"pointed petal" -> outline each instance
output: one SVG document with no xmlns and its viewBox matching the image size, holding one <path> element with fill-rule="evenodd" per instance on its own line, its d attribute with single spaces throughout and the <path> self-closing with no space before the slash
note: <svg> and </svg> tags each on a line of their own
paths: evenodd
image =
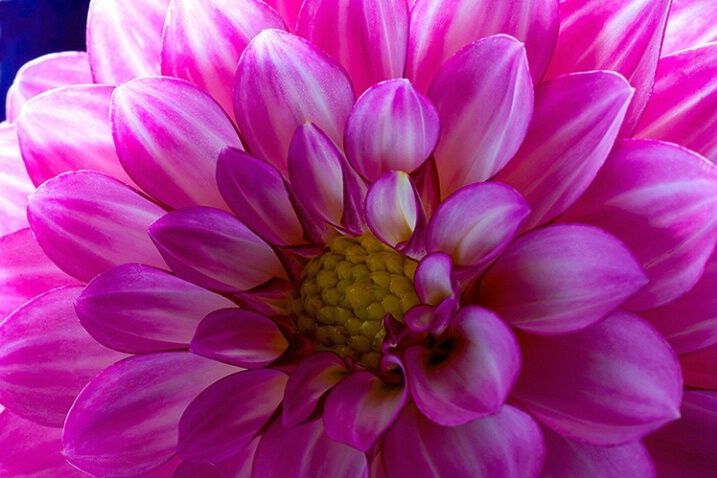
<svg viewBox="0 0 717 478">
<path fill-rule="evenodd" d="M 519 148 L 526 134 L 533 111 L 533 87 L 528 67 L 524 45 L 510 36 L 496 35 L 473 43 L 462 49 L 442 65 L 430 87 L 428 95 L 438 110 L 441 126 L 441 135 L 435 153 L 443 198 L 466 185 L 487 180 L 501 170 Z"/>
<path fill-rule="evenodd" d="M 83 171 L 66 173 L 44 183 L 31 197 L 28 204 L 28 217 L 32 230 L 44 252 L 58 267 L 72 276 L 87 282 L 98 274 L 122 263 L 137 262 L 162 268 L 167 267 L 146 233 L 147 226 L 165 213 L 162 209 L 117 180 L 100 173 Z"/>
<path fill-rule="evenodd" d="M 26 170 L 19 148 L 16 127 L 12 124 L 4 122 L 0 124 L 0 190 L 2 194 L 0 198 L 0 236 L 22 229 L 28 225 L 25 210 L 28 197 L 33 191 L 34 187 Z"/>
<path fill-rule="evenodd" d="M 308 121 L 317 124 L 336 144 L 341 144 L 346 120 L 355 98 L 350 81 L 342 68 L 317 48 L 302 38 L 277 30 L 265 30 L 254 38 L 246 49 L 239 62 L 234 85 L 234 110 L 237 123 L 250 151 L 256 156 L 269 162 L 285 175 L 287 171 L 287 160 L 290 142 L 296 128 Z"/>
<path fill-rule="evenodd" d="M 265 2 L 276 10 L 283 19 L 291 32 L 295 30 L 298 21 L 300 9 L 302 6 L 304 0 L 266 0 Z"/>
<path fill-rule="evenodd" d="M 717 345 L 712 345 L 711 347 L 689 354 L 680 357 L 680 363 L 682 370 L 685 385 L 695 387 L 714 390 L 717 390 Z"/>
<path fill-rule="evenodd" d="M 147 353 L 188 347 L 190 342 L 201 319 L 211 311 L 236 306 L 230 300 L 182 280 L 166 272 L 138 264 L 124 264 L 101 274 L 90 282 L 76 301 L 76 311 L 84 328 L 100 343 L 115 350 L 132 353 Z"/>
<path fill-rule="evenodd" d="M 540 85 L 535 92 L 535 109 L 532 122 L 524 142 L 516 155 L 498 175 L 496 180 L 509 184 L 524 196 L 531 208 L 531 216 L 524 226 L 524 230 L 543 224 L 553 219 L 568 208 L 589 185 L 604 162 L 613 145 L 632 95 L 632 90 L 624 78 L 614 73 L 599 71 L 564 76 Z"/>
<path fill-rule="evenodd" d="M 640 438 L 679 416 L 678 408 L 682 394 L 682 379 L 674 353 L 662 337 L 643 320 L 626 312 L 619 311 L 602 321 L 576 333 L 546 337 L 524 334 L 518 335 L 523 355 L 522 372 L 511 395 L 544 424 L 567 438 L 594 445 L 620 445 Z"/>
<path fill-rule="evenodd" d="M 392 171 L 386 173 L 373 183 L 367 193 L 365 203 L 367 223 L 372 232 L 383 242 L 393 247 L 406 244 L 411 238 L 419 222 L 425 223 L 425 212 L 419 196 L 408 174 L 402 171 Z"/>
<path fill-rule="evenodd" d="M 209 385 L 239 369 L 185 352 L 168 352 L 130 357 L 104 370 L 91 381 L 78 397 L 67 418 L 64 431 L 64 454 L 73 465 L 91 474 L 112 477 L 140 475 L 156 468 L 170 459 L 177 450 L 177 428 L 181 415 L 192 400 Z"/>
<path fill-rule="evenodd" d="M 711 0 L 673 0 L 671 5 L 661 52 L 662 56 L 669 55 L 674 52 L 693 47 L 717 40 L 717 11 L 713 7 Z"/>
</svg>

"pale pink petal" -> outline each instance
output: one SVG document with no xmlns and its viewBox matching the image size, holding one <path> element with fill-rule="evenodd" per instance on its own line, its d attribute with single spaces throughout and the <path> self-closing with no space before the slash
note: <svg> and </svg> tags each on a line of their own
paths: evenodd
<svg viewBox="0 0 717 478">
<path fill-rule="evenodd" d="M 296 33 L 309 40 L 338 61 L 346 69 L 359 95 L 372 85 L 384 80 L 403 77 L 408 37 L 408 8 L 406 0 L 304 0 L 300 15 Z"/>
<path fill-rule="evenodd" d="M 717 390 L 717 344 L 697 352 L 681 356 L 679 359 L 681 364 L 684 381 L 686 386 L 715 390 Z"/>
<path fill-rule="evenodd" d="M 263 427 L 281 403 L 287 376 L 280 371 L 264 369 L 241 372 L 227 377 L 208 387 L 191 402 L 183 414 L 179 422 L 179 440 L 177 449 L 180 458 L 191 461 L 211 462 L 224 460 L 241 451 Z M 228 406 L 216 406 L 224 402 Z"/>
<path fill-rule="evenodd" d="M 697 46 L 717 40 L 717 11 L 712 0 L 672 0 L 661 52 L 664 56 L 680 50 Z"/>
<path fill-rule="evenodd" d="M 284 20 L 290 31 L 294 31 L 297 25 L 300 11 L 304 0 L 266 0 L 265 3 L 266 3 L 274 8 Z"/>
<path fill-rule="evenodd" d="M 111 116 L 114 141 L 120 161 L 131 177 L 147 192 L 173 208 L 202 205 L 228 209 L 217 188 L 215 174 L 218 155 L 227 145 L 242 149 L 241 143 L 232 123 L 218 104 L 199 88 L 185 81 L 161 77 L 137 79 L 117 88 L 112 97 Z"/>
<path fill-rule="evenodd" d="M 355 99 L 351 84 L 344 70 L 319 49 L 303 39 L 279 30 L 264 30 L 252 40 L 240 59 L 234 85 L 234 112 L 240 132 L 252 154 L 271 163 L 283 174 L 287 174 L 287 160 L 290 143 L 296 128 L 308 121 L 317 124 L 336 144 L 341 144 L 346 120 Z"/>
<path fill-rule="evenodd" d="M 81 286 L 56 288 L 39 296 L 18 309 L 0 324 L 0 402 L 15 414 L 47 426 L 62 427 L 67 413 L 76 397 L 87 383 L 105 367 L 126 356 L 103 347 L 92 339 L 82 327 L 74 311 L 73 303 L 81 291 Z"/>
<path fill-rule="evenodd" d="M 160 74 L 160 58 L 162 29 L 170 0 L 92 0 L 90 5 L 87 29 L 87 49 L 93 77 L 96 83 L 119 84 L 136 77 Z"/>
<path fill-rule="evenodd" d="M 366 196 L 365 206 L 367 223 L 373 234 L 385 243 L 393 247 L 403 248 L 412 237 L 415 230 L 422 222 L 425 227 L 426 216 L 421 200 L 408 174 L 402 171 L 392 171 L 384 174 L 371 185 Z"/>
<path fill-rule="evenodd" d="M 64 430 L 64 454 L 73 465 L 91 474 L 110 477 L 122 477 L 140 475 L 159 467 L 174 455 L 178 441 L 177 428 L 181 415 L 192 400 L 210 384 L 239 369 L 185 352 L 167 352 L 130 357 L 106 369 L 91 381 L 78 397 L 68 415 Z"/>
<path fill-rule="evenodd" d="M 589 189 L 565 215 L 563 220 L 594 224 L 613 234 L 625 243 L 635 255 L 647 273 L 650 283 L 625 306 L 635 310 L 649 309 L 672 301 L 694 286 L 702 274 L 706 263 L 717 241 L 717 171 L 713 165 L 700 156 L 676 145 L 650 140 L 623 140 L 617 144 Z"/>
<path fill-rule="evenodd" d="M 8 90 L 6 102 L 6 116 L 9 121 L 14 122 L 24 104 L 32 98 L 44 92 L 58 87 L 81 84 L 92 84 L 92 78 L 87 53 L 81 52 L 68 51 L 68 52 L 53 53 L 42 56 L 27 63 L 19 69 L 12 84 Z"/>
<path fill-rule="evenodd" d="M 528 415 L 511 406 L 504 406 L 497 414 L 456 427 L 441 426 L 423 417 L 414 405 L 408 405 L 396 424 L 386 434 L 382 453 L 387 478 L 421 477 L 430 476 L 434 478 L 535 478 L 539 476 L 545 454 L 545 448 L 539 427 Z"/>
<path fill-rule="evenodd" d="M 542 84 L 535 91 L 535 109 L 532 122 L 524 142 L 516 155 L 498 175 L 496 179 L 512 186 L 524 196 L 531 208 L 531 215 L 523 229 L 527 229 L 550 221 L 568 208 L 590 184 L 611 150 L 632 95 L 633 90 L 621 75 L 610 72 L 599 71 L 564 76 Z"/>
<path fill-rule="evenodd" d="M 415 272 L 414 280 L 416 292 L 422 303 L 436 306 L 449 297 L 457 295 L 456 285 L 452 280 L 453 262 L 448 254 L 440 252 L 437 252 L 426 255 L 420 262 Z"/>
<path fill-rule="evenodd" d="M 626 312 L 619 311 L 602 321 L 576 333 L 548 337 L 523 334 L 518 335 L 523 355 L 522 371 L 512 395 L 545 425 L 564 436 L 581 442 L 598 445 L 618 445 L 637 440 L 679 416 L 679 405 L 682 394 L 681 374 L 674 353 L 662 337 L 643 320 Z"/>
<path fill-rule="evenodd" d="M 16 129 L 15 125 L 3 121 L 0 125 L 0 191 L 3 191 L 0 195 L 0 235 L 8 234 L 28 226 L 25 210 L 28 197 L 34 190 L 34 186 L 27 173 L 19 148 Z"/>
<path fill-rule="evenodd" d="M 168 273 L 140 264 L 124 264 L 101 274 L 90 282 L 76 301 L 76 311 L 84 328 L 100 343 L 115 350 L 133 353 L 142 353 L 187 348 L 201 319 L 212 311 L 235 306 L 230 300 L 182 280 Z"/>
<path fill-rule="evenodd" d="M 431 85 L 428 95 L 435 105 L 440 118 L 441 134 L 435 153 L 443 198 L 466 185 L 487 180 L 501 170 L 519 148 L 526 134 L 533 111 L 533 87 L 523 44 L 508 35 L 496 35 L 473 43 L 462 49 L 442 65 Z"/>
<path fill-rule="evenodd" d="M 84 281 L 88 281 L 98 274 L 122 263 L 137 262 L 162 268 L 167 267 L 147 235 L 146 228 L 164 213 L 161 208 L 115 179 L 100 173 L 83 171 L 66 173 L 46 182 L 31 196 L 28 206 L 28 219 L 38 242 L 47 256 L 61 269 L 70 275 Z"/>
<path fill-rule="evenodd" d="M 240 221 L 230 214 L 220 210 L 206 207 L 194 207 L 172 211 L 152 224 L 148 231 L 150 236 L 171 269 L 181 277 L 204 287 L 225 291 L 244 291 L 262 284 L 274 277 L 286 277 L 285 271 L 270 246 L 252 232 Z"/>
</svg>

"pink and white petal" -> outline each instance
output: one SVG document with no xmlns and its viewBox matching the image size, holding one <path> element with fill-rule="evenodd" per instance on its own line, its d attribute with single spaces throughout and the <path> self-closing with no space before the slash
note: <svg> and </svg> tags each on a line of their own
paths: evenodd
<svg viewBox="0 0 717 478">
<path fill-rule="evenodd" d="M 34 97 L 44 92 L 55 88 L 72 85 L 89 84 L 93 83 L 87 52 L 68 51 L 67 52 L 53 53 L 41 56 L 23 65 L 18 71 L 12 84 L 7 92 L 6 105 L 6 116 L 9 122 L 14 122 L 25 104 Z"/>
<path fill-rule="evenodd" d="M 550 79 L 566 73 L 597 70 L 612 70 L 624 76 L 636 90 L 620 131 L 621 136 L 630 136 L 636 128 L 651 93 L 670 6 L 671 0 L 634 0 L 623 2 L 605 2 L 601 0 L 571 0 L 560 3 L 560 32 L 553 56 L 545 78 Z"/>
<path fill-rule="evenodd" d="M 306 421 L 313 415 L 323 396 L 338 383 L 347 376 L 348 370 L 345 364 L 338 355 L 327 351 L 314 353 L 302 361 L 292 372 L 286 386 L 282 418 L 283 424 L 288 427 L 294 427 Z"/>
<path fill-rule="evenodd" d="M 661 52 L 662 56 L 669 55 L 677 51 L 702 45 L 717 40 L 717 13 L 711 0 L 672 0 Z"/>
<path fill-rule="evenodd" d="M 658 66 L 654 88 L 635 136 L 663 140 L 676 143 L 703 155 L 713 162 L 717 162 L 717 139 L 713 133 L 717 125 L 717 67 L 715 63 L 717 56 L 717 43 L 710 44 L 684 51 L 662 58 Z"/>
<path fill-rule="evenodd" d="M 78 396 L 66 420 L 64 430 L 64 454 L 71 463 L 80 469 L 94 475 L 117 477 L 140 475 L 161 466 L 175 454 L 178 441 L 177 428 L 181 415 L 192 400 L 209 385 L 239 369 L 185 352 L 165 352 L 130 357 L 111 366 L 95 377 Z"/>
<path fill-rule="evenodd" d="M 116 85 L 141 76 L 152 76 L 160 74 L 160 58 L 162 29 L 170 0 L 95 0 L 91 0 L 87 24 L 87 48 L 92 75 L 95 83 L 103 83 Z"/>
<path fill-rule="evenodd" d="M 512 37 L 505 35 L 497 35 L 474 42 L 462 49 L 445 62 L 438 71 L 427 94 L 435 105 L 440 118 L 441 134 L 435 153 L 442 194 L 444 198 L 466 185 L 487 180 L 502 169 L 519 148 L 528 130 L 533 112 L 533 88 L 524 45 Z"/>
<path fill-rule="evenodd" d="M 110 98 L 114 88 L 110 86 L 100 85 L 81 85 L 66 87 L 49 91 L 30 100 L 25 106 L 17 119 L 17 130 L 20 148 L 30 177 L 35 185 L 39 185 L 47 180 L 67 171 L 86 170 L 93 170 L 106 173 L 130 185 L 134 184 L 122 167 L 116 155 L 110 127 L 109 110 Z"/>
<path fill-rule="evenodd" d="M 82 281 L 88 281 L 98 274 L 120 264 L 134 262 L 165 268 L 165 264 L 146 233 L 146 227 L 165 213 L 161 208 L 114 178 L 95 172 L 82 171 L 65 173 L 43 184 L 31 197 L 28 204 L 28 219 L 37 241 L 45 253 L 61 270 Z"/>
<path fill-rule="evenodd" d="M 16 128 L 14 124 L 4 122 L 0 124 L 0 189 L 3 193 L 0 197 L 0 236 L 22 229 L 28 225 L 25 211 L 27 200 L 34 188 L 26 170 L 19 148 Z"/>
<path fill-rule="evenodd" d="M 372 232 L 383 242 L 393 247 L 399 247 L 408 243 L 420 222 L 425 223 L 425 212 L 419 196 L 408 174 L 402 171 L 391 171 L 383 175 L 371 185 L 366 196 L 365 204 L 367 223 Z"/>
<path fill-rule="evenodd" d="M 191 351 L 199 355 L 225 362 L 244 368 L 262 368 L 277 359 L 288 348 L 288 343 L 276 324 L 266 317 L 254 312 L 234 308 L 215 311 L 206 316 L 200 323 L 191 342 Z"/>
<path fill-rule="evenodd" d="M 451 258 L 448 254 L 440 252 L 435 252 L 427 255 L 420 261 L 416 270 L 414 280 L 416 292 L 422 303 L 437 306 L 446 299 L 450 297 L 457 297 L 459 292 L 456 285 L 452 279 L 453 265 Z"/>
<path fill-rule="evenodd" d="M 440 251 L 449 253 L 456 265 L 478 267 L 486 264 L 494 259 L 509 245 L 530 213 L 530 209 L 521 195 L 512 188 L 504 184 L 496 182 L 487 182 L 466 186 L 452 195 L 439 206 L 428 225 L 426 247 L 429 252 Z"/>
<path fill-rule="evenodd" d="M 693 287 L 701 276 L 717 240 L 717 168 L 702 157 L 677 145 L 651 140 L 633 140 L 621 140 L 613 150 L 590 188 L 564 216 L 564 220 L 593 224 L 613 234 L 626 244 L 635 255 L 647 273 L 650 283 L 627 303 L 626 307 L 635 310 L 645 310 L 669 303 Z"/>
<path fill-rule="evenodd" d="M 331 440 L 326 434 L 321 419 L 291 428 L 285 427 L 277 418 L 261 439 L 254 460 L 252 475 L 263 478 L 318 477 L 368 478 L 368 465 L 366 455 L 357 449 Z"/>
<path fill-rule="evenodd" d="M 712 477 L 717 466 L 717 440 L 714 440 L 714 434 L 717 427 L 717 392 L 711 391 L 686 391 L 683 398 L 681 409 L 681 418 L 645 438 L 646 445 L 652 456 L 659 476 L 682 478 L 707 478 Z"/>
<path fill-rule="evenodd" d="M 545 448 L 539 427 L 526 413 L 506 405 L 496 414 L 455 427 L 444 427 L 424 418 L 415 406 L 408 405 L 396 424 L 387 432 L 383 446 L 383 459 L 387 478 L 419 477 L 446 478 L 487 478 L 492 477 L 513 478 L 535 478 L 539 476 L 545 456 Z"/>
<path fill-rule="evenodd" d="M 309 40 L 339 62 L 348 73 L 358 94 L 380 81 L 402 77 L 405 68 L 409 20 L 407 0 L 305 0 L 300 13 L 296 33 Z"/>
<path fill-rule="evenodd" d="M 634 441 L 661 427 L 679 416 L 679 405 L 682 394 L 682 380 L 678 363 L 673 351 L 662 337 L 641 318 L 619 310 L 606 319 L 579 332 L 557 336 L 518 335 L 523 355 L 522 372 L 511 395 L 542 423 L 567 438 L 594 445 L 618 445 Z"/>
<path fill-rule="evenodd" d="M 629 249 L 615 237 L 598 228 L 582 225 L 573 224 L 550 226 L 530 232 L 513 242 L 483 278 L 479 291 L 479 303 L 493 310 L 511 325 L 525 331 L 537 334 L 562 334 L 582 329 L 601 320 L 629 299 L 648 282 L 644 271 Z"/>
<path fill-rule="evenodd" d="M 75 310 L 84 328 L 100 343 L 115 350 L 137 354 L 187 348 L 201 319 L 212 311 L 235 306 L 229 299 L 182 280 L 166 272 L 139 264 L 123 264 L 101 274 L 88 284 L 75 303 Z"/>
<path fill-rule="evenodd" d="M 148 193 L 173 208 L 202 205 L 228 209 L 217 188 L 215 176 L 217 157 L 227 145 L 242 149 L 241 142 L 233 125 L 223 110 L 212 98 L 197 87 L 186 81 L 162 77 L 136 79 L 117 88 L 112 97 L 111 111 L 112 133 L 117 153 L 123 166 L 131 177 Z"/>
<path fill-rule="evenodd" d="M 19 308 L 0 324 L 0 402 L 15 414 L 43 425 L 61 428 L 66 416 L 76 397 L 87 383 L 105 367 L 125 357 L 124 355 L 103 347 L 92 339 L 82 327 L 74 311 L 73 302 L 82 290 L 81 286 L 56 288 L 41 295 Z"/>
<path fill-rule="evenodd" d="M 179 440 L 177 449 L 179 457 L 185 460 L 199 462 L 212 462 L 226 460 L 246 447 L 271 417 L 281 403 L 287 376 L 280 371 L 268 369 L 241 372 L 227 377 L 209 386 L 190 403 L 179 421 Z M 216 406 L 220 403 L 230 403 L 230 406 Z"/>
<path fill-rule="evenodd" d="M 279 30 L 271 29 L 262 32 L 252 40 L 240 59 L 234 83 L 234 112 L 239 129 L 251 153 L 275 166 L 284 176 L 288 172 L 287 163 L 289 147 L 296 128 L 308 122 L 316 123 L 336 144 L 342 144 L 345 123 L 355 98 L 351 83 L 343 68 L 316 47 L 304 39 Z"/>
<path fill-rule="evenodd" d="M 435 350 L 426 349 L 419 345 L 408 348 L 405 353 L 406 376 L 413 400 L 424 415 L 437 424 L 445 426 L 458 426 L 479 418 L 497 413 L 503 405 L 518 376 L 520 369 L 520 351 L 515 337 L 507 325 L 493 313 L 485 309 L 471 306 L 461 309 L 453 318 L 450 326 L 437 345 Z"/>
<path fill-rule="evenodd" d="M 531 208 L 531 215 L 524 225 L 524 231 L 549 222 L 567 209 L 589 186 L 611 150 L 633 93 L 632 89 L 622 76 L 612 72 L 598 71 L 563 76 L 542 84 L 535 91 L 535 109 L 529 131 L 519 151 L 495 179 L 509 184 L 524 196 Z"/>
<path fill-rule="evenodd" d="M 710 347 L 690 354 L 684 355 L 679 358 L 685 384 L 687 386 L 713 390 L 717 390 L 717 344 Z"/>
<path fill-rule="evenodd" d="M 345 136 L 346 153 L 349 161 L 356 171 L 372 183 L 383 174 L 393 170 L 410 173 L 417 169 L 431 154 L 437 143 L 440 127 L 438 113 L 430 100 L 420 93 L 405 79 L 396 79 L 379 83 L 371 87 L 358 99 L 347 120 Z"/>
</svg>

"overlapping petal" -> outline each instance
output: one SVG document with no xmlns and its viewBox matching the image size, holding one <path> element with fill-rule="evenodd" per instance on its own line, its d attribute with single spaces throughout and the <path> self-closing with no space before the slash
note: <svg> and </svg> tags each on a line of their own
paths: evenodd
<svg viewBox="0 0 717 478">
<path fill-rule="evenodd" d="M 300 10 L 304 0 L 266 0 L 266 3 L 274 8 L 284 20 L 290 31 L 294 31 L 297 25 Z"/>
<path fill-rule="evenodd" d="M 661 52 L 663 56 L 668 55 L 677 51 L 693 47 L 717 40 L 717 12 L 709 0 L 672 0 Z"/>
<path fill-rule="evenodd" d="M 17 139 L 16 127 L 12 124 L 4 122 L 0 124 L 0 189 L 2 193 L 0 197 L 0 236 L 19 230 L 28 225 L 25 210 L 27 200 L 34 188 L 25 168 L 21 156 Z"/>
<path fill-rule="evenodd" d="M 682 369 L 684 381 L 687 386 L 695 387 L 704 389 L 717 390 L 717 345 L 713 345 L 705 349 L 681 356 L 680 363 Z"/>
<path fill-rule="evenodd" d="M 392 171 L 383 175 L 372 184 L 366 195 L 366 218 L 368 226 L 375 235 L 388 245 L 401 248 L 407 245 L 417 227 L 425 227 L 426 215 L 420 198 L 408 174 L 402 171 Z"/>
</svg>

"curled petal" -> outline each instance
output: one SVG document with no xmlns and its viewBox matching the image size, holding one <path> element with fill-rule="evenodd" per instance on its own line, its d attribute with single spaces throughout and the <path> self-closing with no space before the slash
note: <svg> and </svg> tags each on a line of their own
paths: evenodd
<svg viewBox="0 0 717 478">
<path fill-rule="evenodd" d="M 677 51 L 701 45 L 717 40 L 717 11 L 713 7 L 711 0 L 673 0 L 671 5 L 661 52 L 662 56 L 669 55 Z"/>
<path fill-rule="evenodd" d="M 25 210 L 28 197 L 34 190 L 34 186 L 29 177 L 19 149 L 16 127 L 12 124 L 4 122 L 0 124 L 0 189 L 2 193 L 0 197 L 0 236 L 22 229 L 28 225 Z"/>
<path fill-rule="evenodd" d="M 366 196 L 366 215 L 368 226 L 375 235 L 385 243 L 395 247 L 405 246 L 412 237 L 417 227 L 426 221 L 425 214 L 421 200 L 408 174 L 401 171 L 392 171 L 385 174 L 372 184 Z"/>
<path fill-rule="evenodd" d="M 452 280 L 453 263 L 449 255 L 441 252 L 437 252 L 426 255 L 420 262 L 416 270 L 414 280 L 416 292 L 422 303 L 436 306 L 449 297 L 457 295 L 456 287 Z"/>
</svg>

